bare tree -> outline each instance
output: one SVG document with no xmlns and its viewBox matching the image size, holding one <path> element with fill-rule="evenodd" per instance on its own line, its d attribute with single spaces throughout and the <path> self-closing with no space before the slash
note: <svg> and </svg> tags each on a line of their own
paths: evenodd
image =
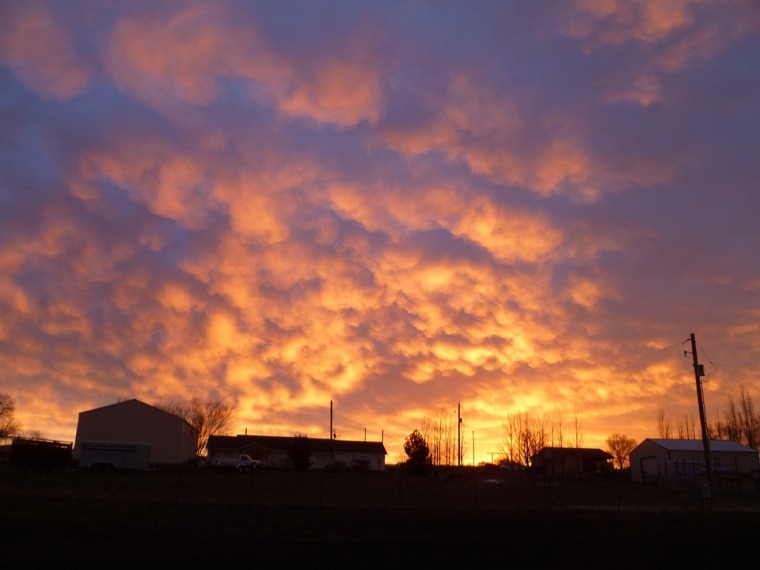
<svg viewBox="0 0 760 570">
<path fill-rule="evenodd" d="M 726 423 L 719 420 L 717 420 L 711 423 L 708 423 L 708 436 L 710 440 L 724 440 L 728 439 L 727 432 Z"/>
<path fill-rule="evenodd" d="M 624 434 L 613 434 L 607 438 L 607 449 L 609 453 L 613 455 L 615 465 L 620 471 L 630 465 L 630 453 L 636 448 L 637 444 L 636 440 L 628 437 Z"/>
<path fill-rule="evenodd" d="M 466 457 L 468 447 L 466 439 L 463 435 L 464 424 L 457 426 L 457 411 L 451 412 L 440 410 L 423 419 L 420 431 L 429 448 L 431 465 L 457 465 L 457 453 L 459 448 L 462 458 Z M 458 437 L 457 429 L 462 430 Z"/>
<path fill-rule="evenodd" d="M 741 422 L 739 409 L 733 397 L 729 395 L 728 397 L 727 408 L 724 413 L 725 423 L 725 431 L 727 439 L 737 441 L 741 441 Z"/>
<path fill-rule="evenodd" d="M 198 434 L 197 455 L 201 456 L 206 454 L 209 435 L 227 435 L 234 419 L 235 405 L 217 400 L 209 400 L 203 401 L 194 397 L 188 404 L 174 401 L 154 404 L 158 408 L 181 417 L 197 430 Z"/>
<path fill-rule="evenodd" d="M 563 447 L 564 442 L 563 427 L 563 420 L 562 413 L 562 411 L 555 412 L 555 419 L 551 422 L 550 439 L 550 445 L 554 447 Z"/>
<path fill-rule="evenodd" d="M 508 414 L 504 424 L 504 434 L 501 446 L 501 450 L 504 457 L 503 461 L 509 464 L 522 465 L 520 454 L 520 439 L 522 432 L 523 415 L 519 414 Z"/>
<path fill-rule="evenodd" d="M 23 437 L 31 439 L 44 439 L 44 434 L 39 430 L 33 429 L 35 430 L 26 430 L 20 434 Z"/>
<path fill-rule="evenodd" d="M 579 416 L 579 411 L 576 406 L 574 413 L 574 447 L 579 448 L 583 447 L 584 443 L 584 437 L 581 431 L 581 426 Z"/>
<path fill-rule="evenodd" d="M 534 419 L 525 414 L 517 413 L 508 415 L 504 425 L 504 436 L 501 447 L 504 459 L 507 463 L 530 466 L 534 455 L 547 445 L 549 438 L 545 422 L 541 419 Z"/>
<path fill-rule="evenodd" d="M 696 423 L 694 417 L 689 415 L 684 415 L 677 423 L 677 429 L 678 439 L 697 439 Z"/>
<path fill-rule="evenodd" d="M 741 433 L 744 443 L 750 447 L 757 448 L 760 443 L 760 417 L 755 410 L 754 404 L 746 388 L 743 385 L 740 390 L 740 401 L 739 405 Z"/>
<path fill-rule="evenodd" d="M 6 440 L 12 438 L 20 432 L 20 425 L 14 417 L 16 407 L 15 400 L 9 395 L 4 393 L 0 393 L 0 440 Z"/>
<path fill-rule="evenodd" d="M 430 461 L 432 465 L 442 465 L 450 463 L 449 458 L 451 450 L 451 437 L 450 433 L 453 426 L 451 424 L 451 415 L 441 409 L 433 414 L 424 418 L 421 427 L 421 435 L 428 447 L 430 455 Z"/>
<path fill-rule="evenodd" d="M 659 408 L 657 415 L 657 425 L 659 437 L 667 439 L 671 438 L 672 434 L 672 425 L 670 419 L 666 418 L 665 412 L 664 408 Z"/>
</svg>

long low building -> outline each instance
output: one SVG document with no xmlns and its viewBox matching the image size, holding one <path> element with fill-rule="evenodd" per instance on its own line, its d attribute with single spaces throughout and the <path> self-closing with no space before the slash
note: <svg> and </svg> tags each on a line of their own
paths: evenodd
<svg viewBox="0 0 760 570">
<path fill-rule="evenodd" d="M 631 479 L 633 483 L 654 482 L 664 477 L 691 477 L 706 470 L 703 440 L 647 438 L 630 453 Z M 731 473 L 739 475 L 748 475 L 760 469 L 760 460 L 757 450 L 734 441 L 720 440 L 710 440 L 711 461 L 714 470 L 720 473 Z"/>
<path fill-rule="evenodd" d="M 344 465 L 347 469 L 376 471 L 384 471 L 387 452 L 382 442 L 357 441 L 333 439 L 307 438 L 311 449 L 311 469 L 325 469 L 335 465 Z M 225 457 L 235 457 L 244 453 L 255 459 L 262 461 L 265 466 L 277 468 L 287 468 L 291 466 L 289 451 L 295 437 L 252 435 L 222 436 L 211 435 L 207 446 L 209 459 Z"/>
</svg>

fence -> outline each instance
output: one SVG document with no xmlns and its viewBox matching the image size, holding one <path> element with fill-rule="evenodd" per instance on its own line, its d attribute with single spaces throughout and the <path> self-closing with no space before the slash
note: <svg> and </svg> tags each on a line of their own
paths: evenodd
<svg viewBox="0 0 760 570">
<path fill-rule="evenodd" d="M 398 471 L 382 473 L 341 473 L 262 470 L 243 474 L 202 468 L 161 472 L 114 472 L 98 473 L 74 470 L 40 472 L 0 468 L 0 496 L 71 498 L 90 501 L 120 501 L 230 505 L 293 506 L 386 509 L 517 510 L 570 510 L 639 511 L 696 510 L 703 507 L 700 497 L 694 492 L 631 484 L 617 477 L 582 481 L 547 481 L 530 478 L 485 478 L 479 475 L 415 478 Z M 760 508 L 760 498 L 756 494 L 714 498 L 726 504 L 741 504 L 742 508 Z"/>
</svg>

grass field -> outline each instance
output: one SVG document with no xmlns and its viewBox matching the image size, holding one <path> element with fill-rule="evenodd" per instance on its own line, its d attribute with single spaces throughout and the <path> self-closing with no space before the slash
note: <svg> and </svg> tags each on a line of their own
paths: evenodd
<svg viewBox="0 0 760 570">
<path fill-rule="evenodd" d="M 100 474 L 69 471 L 46 474 L 3 469 L 0 473 L 0 564 L 8 568 L 64 567 L 93 568 L 153 563 L 190 565 L 250 564 L 266 568 L 292 568 L 301 560 L 319 567 L 359 568 L 400 567 L 441 568 L 493 564 L 514 567 L 668 568 L 710 564 L 731 565 L 756 554 L 760 533 L 760 513 L 757 496 L 716 498 L 713 509 L 705 511 L 701 502 L 690 494 L 618 483 L 548 485 L 534 480 L 489 480 L 477 477 L 413 479 L 398 473 L 300 473 L 285 471 L 262 471 L 251 475 L 206 471 Z"/>
</svg>

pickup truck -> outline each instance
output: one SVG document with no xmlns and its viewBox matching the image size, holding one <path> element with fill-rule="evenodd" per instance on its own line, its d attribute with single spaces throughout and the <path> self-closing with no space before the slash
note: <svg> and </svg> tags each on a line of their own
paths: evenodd
<svg viewBox="0 0 760 570">
<path fill-rule="evenodd" d="M 211 457 L 208 464 L 215 468 L 224 469 L 233 469 L 239 472 L 246 472 L 260 467 L 262 463 L 261 461 L 252 459 L 249 455 L 243 454 L 236 457 Z"/>
</svg>

